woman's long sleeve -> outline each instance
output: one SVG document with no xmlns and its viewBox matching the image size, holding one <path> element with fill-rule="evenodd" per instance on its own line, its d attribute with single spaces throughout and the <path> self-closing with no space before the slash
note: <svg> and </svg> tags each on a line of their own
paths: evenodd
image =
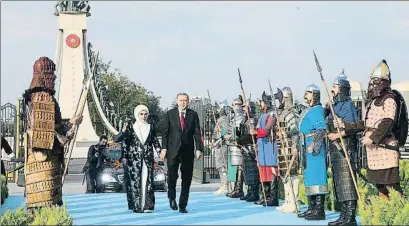
<svg viewBox="0 0 409 226">
<path fill-rule="evenodd" d="M 114 139 L 114 142 L 119 143 L 121 143 L 121 160 L 123 159 L 127 159 L 127 147 L 126 140 L 127 132 L 119 132 Z"/>
<path fill-rule="evenodd" d="M 154 148 L 158 155 L 159 156 L 160 154 L 161 146 L 156 134 L 156 130 L 155 130 L 152 125 L 151 138 L 152 139 L 151 142 Z"/>
</svg>

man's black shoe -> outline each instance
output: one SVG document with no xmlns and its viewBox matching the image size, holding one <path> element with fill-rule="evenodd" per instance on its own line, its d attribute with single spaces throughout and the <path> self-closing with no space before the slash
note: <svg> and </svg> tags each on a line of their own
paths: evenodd
<svg viewBox="0 0 409 226">
<path fill-rule="evenodd" d="M 187 213 L 189 212 L 185 209 L 187 208 L 180 208 L 179 211 L 181 213 Z"/>
<path fill-rule="evenodd" d="M 173 210 L 178 210 L 178 208 L 177 204 L 175 200 L 169 200 L 170 204 L 170 208 Z"/>
</svg>

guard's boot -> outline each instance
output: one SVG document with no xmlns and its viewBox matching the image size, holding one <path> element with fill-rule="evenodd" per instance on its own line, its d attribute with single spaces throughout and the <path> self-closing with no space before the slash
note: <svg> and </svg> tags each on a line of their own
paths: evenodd
<svg viewBox="0 0 409 226">
<path fill-rule="evenodd" d="M 220 192 L 222 188 L 222 183 L 220 183 L 218 190 L 217 189 L 214 193 L 213 191 L 213 194 L 218 195 L 219 195 Z"/>
<path fill-rule="evenodd" d="M 275 178 L 271 184 L 270 195 L 270 199 L 267 200 L 267 204 L 264 206 L 279 206 L 279 190 L 278 186 L 279 184 L 277 178 Z"/>
<path fill-rule="evenodd" d="M 291 188 L 291 183 L 289 183 L 289 192 L 288 190 L 289 201 L 288 205 L 284 208 L 283 209 L 282 211 L 286 213 L 294 213 L 297 211 L 298 207 L 298 190 L 299 182 L 298 177 L 295 176 L 289 179 L 293 180 L 292 181 L 292 186 Z M 291 190 L 292 189 L 294 193 L 294 196 Z"/>
<path fill-rule="evenodd" d="M 285 199 L 283 205 L 280 206 L 276 208 L 276 210 L 281 211 L 282 211 L 287 208 L 288 204 L 289 206 L 290 189 L 289 191 L 290 187 L 288 182 L 286 183 L 284 183 L 284 191 Z"/>
<path fill-rule="evenodd" d="M 254 204 L 258 205 L 262 205 L 265 206 L 267 200 L 267 204 L 271 198 L 270 199 L 271 187 L 271 183 L 269 182 L 263 182 L 261 186 L 262 186 L 262 193 L 259 200 L 254 202 Z M 264 187 L 264 191 L 263 189 Z M 266 201 L 265 200 L 266 198 Z"/>
<path fill-rule="evenodd" d="M 304 212 L 299 215 L 300 218 L 304 218 L 312 213 L 312 211 L 315 207 L 316 203 L 316 196 L 309 196 L 308 198 L 307 196 L 308 202 L 308 209 Z"/>
<path fill-rule="evenodd" d="M 223 195 L 228 193 L 229 191 L 228 187 L 227 174 L 225 171 L 220 170 L 219 172 L 220 178 L 220 188 L 218 190 L 213 193 L 216 195 Z"/>
<path fill-rule="evenodd" d="M 220 188 L 215 192 L 213 193 L 216 195 L 224 195 L 228 193 L 228 186 L 226 184 L 222 184 Z"/>
<path fill-rule="evenodd" d="M 251 192 L 248 192 L 252 195 L 246 199 L 246 202 L 253 202 L 258 201 L 260 197 L 259 194 L 259 185 L 258 183 L 256 184 L 251 186 Z"/>
<path fill-rule="evenodd" d="M 277 178 L 274 178 L 273 182 L 271 182 L 270 194 L 270 198 L 268 199 L 267 200 L 267 204 L 263 205 L 264 206 L 277 206 L 279 205 L 278 198 L 279 194 L 278 193 L 278 182 Z M 267 194 L 266 195 L 267 197 Z"/>
<path fill-rule="evenodd" d="M 230 196 L 230 198 L 239 198 L 243 196 L 244 196 L 243 187 L 243 181 L 244 177 L 243 172 L 242 170 L 238 170 L 238 174 L 234 189 Z"/>
<path fill-rule="evenodd" d="M 241 197 L 240 196 L 240 200 L 244 201 L 248 199 L 252 194 L 251 193 L 252 189 L 252 185 L 248 185 L 247 194 Z"/>
<path fill-rule="evenodd" d="M 306 216 L 305 219 L 308 220 L 325 220 L 325 212 L 324 208 L 325 200 L 325 195 L 317 195 L 316 198 L 316 204 L 314 208 L 313 207 L 312 212 L 311 214 Z"/>
<path fill-rule="evenodd" d="M 238 180 L 239 172 L 240 170 L 238 169 L 236 173 L 236 181 L 235 181 L 233 190 L 232 190 L 228 193 L 225 195 L 230 198 L 231 198 L 232 195 L 236 192 L 237 192 L 236 189 L 238 187 L 237 183 L 238 185 Z"/>
<path fill-rule="evenodd" d="M 351 200 L 353 201 L 346 201 L 345 204 L 344 220 L 339 224 L 337 225 L 342 225 L 355 226 L 357 225 L 356 216 L 357 201 L 355 200 Z"/>
<path fill-rule="evenodd" d="M 330 222 L 329 221 L 328 226 L 332 226 L 341 225 L 341 224 L 344 220 L 346 208 L 346 202 L 342 202 L 341 205 L 341 210 L 340 215 L 338 219 L 332 222 Z"/>
</svg>

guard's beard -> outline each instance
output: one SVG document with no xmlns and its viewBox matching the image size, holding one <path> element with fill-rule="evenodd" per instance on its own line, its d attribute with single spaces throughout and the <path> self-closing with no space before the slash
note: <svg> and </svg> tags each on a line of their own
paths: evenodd
<svg viewBox="0 0 409 226">
<path fill-rule="evenodd" d="M 309 100 L 309 99 L 305 97 L 304 99 L 306 104 L 310 105 L 311 100 Z"/>
</svg>

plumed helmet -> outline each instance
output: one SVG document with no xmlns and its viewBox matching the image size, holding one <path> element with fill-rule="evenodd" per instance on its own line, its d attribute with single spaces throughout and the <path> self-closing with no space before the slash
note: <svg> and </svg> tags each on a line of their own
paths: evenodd
<svg viewBox="0 0 409 226">
<path fill-rule="evenodd" d="M 382 80 L 387 80 L 391 81 L 391 75 L 388 64 L 387 64 L 386 60 L 383 59 L 380 63 L 378 63 L 374 69 L 372 71 L 370 78 L 371 80 L 375 78 L 384 79 Z"/>
</svg>

